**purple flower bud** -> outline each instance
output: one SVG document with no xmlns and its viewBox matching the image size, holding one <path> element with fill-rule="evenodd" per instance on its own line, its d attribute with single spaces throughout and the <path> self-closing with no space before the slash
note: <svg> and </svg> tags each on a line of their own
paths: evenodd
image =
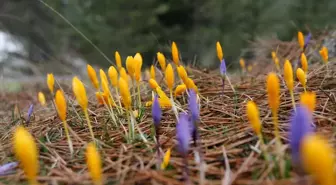
<svg viewBox="0 0 336 185">
<path fill-rule="evenodd" d="M 152 105 L 152 114 L 153 120 L 155 127 L 158 127 L 159 126 L 162 114 L 162 113 L 158 99 L 157 95 L 156 97 L 155 95 Z"/>
<path fill-rule="evenodd" d="M 10 173 L 18 166 L 18 162 L 11 162 L 0 166 L 0 176 L 6 175 Z"/>
<path fill-rule="evenodd" d="M 189 143 L 191 138 L 190 129 L 190 122 L 188 118 L 188 115 L 184 113 L 181 113 L 179 117 L 179 121 L 176 127 L 176 134 L 178 142 L 178 149 L 182 156 L 186 156 L 189 149 Z"/>
<path fill-rule="evenodd" d="M 198 121 L 199 119 L 199 114 L 200 114 L 199 110 L 199 106 L 197 102 L 197 95 L 194 90 L 190 89 L 192 90 L 189 90 L 189 94 L 188 107 L 191 114 L 192 122 Z"/>
<path fill-rule="evenodd" d="M 308 45 L 308 44 L 310 41 L 312 36 L 311 33 L 307 33 L 309 34 L 305 37 L 304 46 L 304 50 Z"/>
<path fill-rule="evenodd" d="M 289 133 L 290 145 L 292 152 L 292 160 L 295 164 L 299 165 L 300 163 L 300 153 L 299 155 L 300 147 L 301 143 L 304 136 L 312 132 L 313 132 L 313 128 L 311 126 L 312 120 L 312 116 L 308 109 L 305 107 L 300 105 L 296 108 L 296 112 L 294 112 L 291 118 L 290 128 Z"/>
<path fill-rule="evenodd" d="M 220 72 L 222 76 L 226 74 L 226 68 L 225 59 L 222 59 L 220 66 Z"/>
<path fill-rule="evenodd" d="M 35 105 L 31 104 L 28 110 L 27 120 L 27 124 L 29 122 L 32 115 L 33 114 L 34 106 Z"/>
</svg>

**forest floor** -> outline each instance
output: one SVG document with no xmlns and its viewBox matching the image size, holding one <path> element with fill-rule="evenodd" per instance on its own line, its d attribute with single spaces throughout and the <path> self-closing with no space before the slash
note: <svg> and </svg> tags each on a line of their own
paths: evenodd
<svg viewBox="0 0 336 185">
<path fill-rule="evenodd" d="M 234 90 L 226 83 L 224 93 L 220 76 L 216 73 L 210 73 L 190 68 L 189 72 L 199 89 L 201 97 L 201 120 L 199 124 L 200 140 L 202 150 L 206 164 L 206 177 L 205 184 L 221 184 L 230 178 L 231 183 L 240 185 L 251 184 L 310 184 L 310 177 L 297 172 L 291 163 L 290 150 L 288 146 L 288 137 L 289 119 L 292 112 L 291 100 L 288 92 L 281 80 L 281 103 L 279 113 L 279 124 L 282 144 L 283 161 L 285 161 L 285 170 L 283 174 L 279 174 L 278 161 L 275 159 L 270 162 L 263 159 L 258 148 L 260 143 L 250 127 L 246 115 L 245 106 L 248 100 L 253 99 L 258 105 L 262 122 L 262 129 L 269 154 L 274 155 L 274 140 L 271 113 L 268 107 L 267 96 L 265 89 L 267 72 L 254 77 L 248 74 L 230 79 Z M 67 94 L 68 102 L 68 123 L 72 129 L 71 134 L 75 151 L 73 158 L 69 153 L 67 142 L 62 125 L 51 102 L 51 96 L 47 96 L 49 105 L 45 108 L 39 105 L 37 99 L 37 92 L 41 90 L 48 94 L 46 85 L 33 86 L 29 85 L 25 86 L 21 92 L 4 93 L 0 94 L 0 151 L 0 164 L 4 164 L 15 160 L 12 150 L 12 134 L 16 125 L 23 124 L 35 138 L 39 148 L 40 171 L 38 178 L 41 184 L 91 184 L 87 170 L 84 153 L 87 142 L 91 141 L 90 135 L 80 107 L 75 103 L 69 83 L 65 82 L 62 87 Z M 99 151 L 102 157 L 104 176 L 106 184 L 183 184 L 182 177 L 183 161 L 176 148 L 177 144 L 175 128 L 176 124 L 173 110 L 164 110 L 160 133 L 160 141 L 164 152 L 172 148 L 170 163 L 166 170 L 156 170 L 156 162 L 155 143 L 153 137 L 151 107 L 142 108 L 137 119 L 138 125 L 146 136 L 147 144 L 139 139 L 128 145 L 123 136 L 123 130 L 114 126 L 104 106 L 98 106 L 93 93 L 89 92 L 90 96 L 90 118 L 92 122 L 95 136 L 99 141 Z M 313 114 L 318 133 L 322 133 L 335 146 L 336 116 L 336 63 L 329 63 L 327 74 L 325 66 L 315 64 L 310 67 L 307 82 L 308 90 L 316 92 L 317 98 L 316 110 Z M 0 184 L 25 184 L 23 170 L 16 169 L 12 174 L 0 177 Z M 193 152 L 195 148 L 191 147 L 188 157 L 191 182 L 199 184 L 199 166 L 195 161 Z M 33 116 L 29 123 L 25 123 L 27 109 L 32 102 L 35 106 Z M 297 103 L 303 89 L 296 80 L 294 97 Z M 183 98 L 177 98 L 181 108 L 186 110 L 187 106 Z M 143 92 L 143 100 L 148 102 L 151 93 L 149 91 Z M 127 126 L 127 121 L 122 115 L 117 118 Z M 15 104 L 22 114 L 18 115 L 14 110 Z"/>
</svg>

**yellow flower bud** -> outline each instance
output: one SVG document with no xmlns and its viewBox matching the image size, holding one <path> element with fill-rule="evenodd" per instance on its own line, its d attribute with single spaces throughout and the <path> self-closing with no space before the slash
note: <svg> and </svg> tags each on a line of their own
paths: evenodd
<svg viewBox="0 0 336 185">
<path fill-rule="evenodd" d="M 47 75 L 47 84 L 49 89 L 52 94 L 53 94 L 54 90 L 54 84 L 55 82 L 54 77 L 52 73 L 51 73 Z"/>
<path fill-rule="evenodd" d="M 198 89 L 194 82 L 191 78 L 188 78 L 187 83 L 186 85 L 188 89 L 192 89 L 197 93 L 198 93 Z"/>
<path fill-rule="evenodd" d="M 304 71 L 300 68 L 298 68 L 296 72 L 296 75 L 301 84 L 304 88 L 305 90 L 306 86 L 306 76 Z"/>
<path fill-rule="evenodd" d="M 38 95 L 38 99 L 41 105 L 44 106 L 46 105 L 46 100 L 44 94 L 41 92 L 39 92 Z"/>
<path fill-rule="evenodd" d="M 103 184 L 102 173 L 102 165 L 100 155 L 95 146 L 94 143 L 89 143 L 86 150 L 86 163 L 91 177 L 94 184 L 97 185 L 101 185 Z"/>
<path fill-rule="evenodd" d="M 109 96 L 110 96 L 110 91 L 107 79 L 103 78 L 101 80 L 101 84 L 103 92 Z"/>
<path fill-rule="evenodd" d="M 173 42 L 172 45 L 172 55 L 173 61 L 175 64 L 175 65 L 179 66 L 179 52 L 177 46 L 175 42 Z"/>
<path fill-rule="evenodd" d="M 99 104 L 103 104 L 105 103 L 103 102 L 108 103 L 109 99 L 108 101 L 109 95 L 108 94 L 100 92 L 96 92 L 95 95 Z"/>
<path fill-rule="evenodd" d="M 219 41 L 217 41 L 216 46 L 217 56 L 220 62 L 223 60 L 223 51 Z"/>
<path fill-rule="evenodd" d="M 100 69 L 99 73 L 100 71 L 100 77 L 101 81 L 105 81 L 107 84 L 108 86 L 108 79 L 105 72 L 103 71 L 105 70 Z"/>
<path fill-rule="evenodd" d="M 298 41 L 299 45 L 302 50 L 304 49 L 304 38 L 303 33 L 299 31 L 298 34 Z"/>
<path fill-rule="evenodd" d="M 305 73 L 306 75 L 308 71 L 308 64 L 306 56 L 303 52 L 301 55 L 301 64 L 302 68 Z"/>
<path fill-rule="evenodd" d="M 132 78 L 134 78 L 135 69 L 134 68 L 134 60 L 132 56 L 128 56 L 126 59 L 126 67 L 128 75 Z"/>
<path fill-rule="evenodd" d="M 82 82 L 75 76 L 72 81 L 72 88 L 75 95 L 77 101 L 83 110 L 86 110 L 88 105 L 88 101 L 85 88 Z"/>
<path fill-rule="evenodd" d="M 154 90 L 158 87 L 159 87 L 158 83 L 156 81 L 156 79 L 155 81 L 152 77 L 150 80 L 149 78 L 149 83 L 150 87 Z"/>
<path fill-rule="evenodd" d="M 126 109 L 130 110 L 131 108 L 131 98 L 129 89 L 128 84 L 123 78 L 120 78 L 119 81 L 119 90 L 121 94 L 122 100 L 123 103 Z"/>
<path fill-rule="evenodd" d="M 165 71 L 166 67 L 166 62 L 165 57 L 162 53 L 158 52 L 157 54 L 157 58 L 161 67 L 162 71 Z"/>
<path fill-rule="evenodd" d="M 142 65 L 143 61 L 142 57 L 140 53 L 136 53 L 134 57 L 133 57 L 135 61 L 137 61 L 141 63 Z"/>
<path fill-rule="evenodd" d="M 161 108 L 171 108 L 172 106 L 172 105 L 168 97 L 167 97 L 168 99 L 163 98 L 165 99 L 158 98 L 160 99 L 158 99 L 160 107 Z M 146 102 L 145 106 L 147 107 L 151 106 L 153 101 L 150 101 Z"/>
<path fill-rule="evenodd" d="M 178 85 L 175 89 L 175 93 L 174 91 L 175 97 L 180 95 L 184 92 L 185 92 L 187 88 L 185 84 L 180 84 L 182 85 Z"/>
<path fill-rule="evenodd" d="M 289 91 L 293 91 L 294 84 L 293 77 L 293 72 L 291 62 L 290 64 L 289 60 L 286 60 L 284 66 L 284 80 L 285 78 L 286 85 L 289 90 Z"/>
<path fill-rule="evenodd" d="M 186 71 L 184 67 L 181 65 L 177 67 L 178 74 L 180 78 L 183 82 L 185 84 L 187 84 L 188 80 L 188 76 Z"/>
<path fill-rule="evenodd" d="M 300 153 L 303 167 L 306 172 L 312 175 L 316 182 L 321 185 L 336 185 L 336 179 L 334 167 L 335 167 L 335 161 L 334 157 L 335 151 L 328 143 L 328 142 L 321 137 L 315 134 L 310 134 L 304 137 L 300 149 Z"/>
<path fill-rule="evenodd" d="M 246 108 L 247 116 L 252 128 L 253 128 L 254 132 L 259 136 L 261 136 L 261 124 L 259 115 L 259 111 L 257 105 L 252 101 L 248 101 Z"/>
<path fill-rule="evenodd" d="M 168 166 L 170 159 L 171 152 L 171 148 L 169 148 L 166 152 L 164 156 L 163 160 L 161 164 L 161 168 L 162 170 L 166 169 L 167 165 Z"/>
<path fill-rule="evenodd" d="M 274 62 L 275 58 L 277 58 L 276 52 L 274 50 L 273 52 L 272 50 L 271 55 Z"/>
<path fill-rule="evenodd" d="M 274 62 L 276 66 L 277 69 L 280 70 L 279 58 L 278 60 L 277 56 L 274 60 Z"/>
<path fill-rule="evenodd" d="M 64 121 L 66 120 L 66 116 L 67 108 L 66 100 L 62 91 L 61 90 L 57 90 L 55 97 L 55 103 L 58 114 L 61 120 Z"/>
<path fill-rule="evenodd" d="M 326 63 L 328 62 L 328 50 L 324 45 L 321 50 L 319 52 L 325 64 Z"/>
<path fill-rule="evenodd" d="M 115 59 L 118 70 L 120 70 L 122 67 L 121 57 L 118 51 L 116 51 L 115 54 Z"/>
<path fill-rule="evenodd" d="M 316 94 L 313 92 L 305 92 L 300 95 L 300 103 L 305 106 L 312 112 L 314 112 L 316 105 Z"/>
<path fill-rule="evenodd" d="M 122 77 L 127 83 L 129 79 L 129 78 L 127 74 L 125 69 L 123 67 L 122 68 L 121 67 L 119 71 L 120 75 L 121 79 Z"/>
<path fill-rule="evenodd" d="M 276 74 L 272 72 L 273 73 L 269 73 L 267 79 L 267 83 L 266 87 L 268 96 L 268 102 L 269 106 L 272 110 L 272 111 L 276 112 L 278 109 L 280 100 L 279 91 L 280 87 L 279 80 Z"/>
<path fill-rule="evenodd" d="M 154 65 L 151 65 L 150 70 L 150 78 L 155 79 L 156 79 L 156 76 L 155 69 Z"/>
<path fill-rule="evenodd" d="M 245 62 L 243 58 L 241 58 L 239 62 L 242 69 L 245 69 Z"/>
<path fill-rule="evenodd" d="M 90 65 L 88 63 L 87 68 L 87 70 L 89 78 L 91 81 L 91 82 L 96 89 L 99 89 L 99 83 L 96 73 L 95 69 Z"/>
<path fill-rule="evenodd" d="M 110 79 L 111 83 L 113 87 L 117 87 L 118 83 L 118 73 L 116 69 L 112 66 L 110 66 L 108 70 L 108 75 Z"/>
<path fill-rule="evenodd" d="M 136 55 L 134 57 L 134 64 L 135 62 L 134 66 L 135 78 L 137 82 L 139 82 L 141 78 L 141 74 L 142 62 L 143 62 L 142 57 L 140 54 L 141 53 L 136 53 Z"/>
<path fill-rule="evenodd" d="M 19 126 L 15 129 L 13 137 L 13 146 L 14 152 L 16 157 L 20 163 L 21 167 L 30 183 L 31 184 L 37 184 L 37 176 L 39 169 L 38 152 L 36 144 L 33 137 L 32 136 L 24 127 L 20 126 Z"/>
<path fill-rule="evenodd" d="M 170 102 L 170 100 L 167 95 L 166 95 L 164 91 L 161 91 L 163 90 L 159 87 L 158 87 L 155 89 L 159 97 L 159 100 L 166 101 L 166 100 Z"/>
<path fill-rule="evenodd" d="M 161 108 L 171 108 L 172 106 L 170 99 L 167 97 L 167 99 L 165 98 L 161 99 L 163 98 L 159 98 L 158 100 Z"/>
<path fill-rule="evenodd" d="M 174 85 L 174 72 L 172 67 L 171 64 L 168 64 L 166 69 L 165 72 L 165 77 L 166 83 L 169 89 L 172 90 Z"/>
</svg>

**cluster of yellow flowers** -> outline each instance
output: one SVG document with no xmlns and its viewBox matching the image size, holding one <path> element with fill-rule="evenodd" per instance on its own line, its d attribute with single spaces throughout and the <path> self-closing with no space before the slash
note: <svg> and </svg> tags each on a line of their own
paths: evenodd
<svg viewBox="0 0 336 185">
<path fill-rule="evenodd" d="M 107 75 L 103 69 L 99 70 L 100 82 L 98 79 L 96 71 L 91 65 L 87 65 L 87 70 L 88 76 L 95 90 L 95 94 L 98 104 L 105 105 L 114 122 L 118 122 L 114 110 L 121 114 L 125 111 L 129 122 L 128 134 L 126 128 L 124 133 L 128 135 L 131 142 L 134 137 L 135 126 L 133 117 L 135 117 L 133 109 L 141 108 L 142 104 L 141 92 L 142 72 L 143 59 L 140 53 L 126 57 L 125 68 L 123 67 L 121 57 L 119 53 L 115 52 L 116 67 L 110 65 Z M 152 65 L 149 70 L 149 78 L 148 83 L 151 88 L 158 96 L 158 101 L 161 108 L 172 108 L 177 115 L 174 99 L 191 89 L 198 93 L 198 88 L 194 82 L 189 76 L 185 68 L 181 63 L 178 47 L 174 41 L 171 46 L 172 56 L 172 63 L 168 63 L 163 53 L 157 52 L 157 59 L 164 77 L 165 82 L 170 94 L 169 98 L 156 80 L 156 71 L 158 68 Z M 85 87 L 83 83 L 76 75 L 72 80 L 72 89 L 78 104 L 84 113 L 92 140 L 87 146 L 86 151 L 86 163 L 92 179 L 95 185 L 99 185 L 103 184 L 102 167 L 100 156 L 96 146 L 95 138 L 88 111 L 88 100 Z M 30 184 L 37 184 L 37 175 L 39 170 L 38 155 L 38 151 L 34 139 L 24 127 L 18 126 L 15 131 L 13 141 L 14 151 L 16 156 L 20 162 Z M 302 147 L 302 151 L 305 153 L 303 157 L 303 164 L 306 170 L 314 175 L 320 182 L 326 182 L 319 178 L 336 179 L 333 177 L 327 177 L 319 171 L 321 164 L 330 163 L 326 168 L 330 169 L 334 163 L 334 159 L 330 159 L 330 153 L 334 151 L 326 145 L 326 141 L 315 135 L 304 139 L 308 140 Z M 271 111 L 274 128 L 274 133 L 277 143 L 277 147 L 281 145 L 278 122 L 278 112 L 280 105 L 280 87 L 279 78 L 276 73 L 272 72 L 268 74 L 266 81 L 266 87 L 268 98 L 268 105 Z M 301 64 L 301 68 L 296 69 L 296 75 L 304 90 L 300 96 L 300 104 L 305 105 L 312 113 L 315 110 L 316 98 L 315 92 L 307 92 L 307 80 L 308 64 L 306 56 L 304 53 L 304 41 L 303 34 L 299 31 L 298 36 L 299 45 L 303 52 L 300 54 Z M 67 139 L 71 156 L 74 152 L 70 135 L 71 128 L 67 123 L 67 101 L 64 92 L 60 89 L 54 92 L 55 80 L 53 74 L 47 74 L 47 84 L 56 107 L 57 114 L 62 122 Z M 251 126 L 263 145 L 262 124 L 258 108 L 256 103 L 252 100 L 247 102 L 246 107 L 246 113 Z M 294 87 L 293 69 L 290 60 L 285 60 L 283 68 L 283 76 L 286 85 L 291 97 L 294 110 L 295 110 Z M 217 56 L 220 62 L 224 62 L 224 56 L 222 48 L 218 41 L 216 45 Z M 161 165 L 162 170 L 166 168 L 169 161 L 171 149 L 168 149 Z M 317 151 L 312 148 L 320 150 L 318 154 L 323 156 L 327 162 L 323 163 L 315 162 L 314 156 Z M 328 60 L 328 49 L 324 47 L 319 51 L 325 64 Z M 280 71 L 280 65 L 276 52 L 272 51 L 272 58 L 278 71 Z M 46 106 L 46 100 L 43 92 L 38 92 L 38 99 L 42 106 Z M 239 63 L 243 71 L 245 71 L 245 63 L 244 59 L 240 59 Z M 150 106 L 153 101 L 148 101 L 145 105 Z M 175 69 L 180 79 L 175 78 Z M 331 180 L 325 180 L 328 182 L 336 182 Z M 114 88 L 114 93 L 110 91 Z M 123 122 L 119 125 L 123 127 Z"/>
<path fill-rule="evenodd" d="M 330 147 L 326 141 L 316 134 L 311 134 L 303 139 L 301 149 L 302 156 L 301 157 L 303 168 L 309 173 L 313 175 L 316 181 L 324 185 L 336 184 L 336 177 L 334 172 L 335 162 L 333 156 L 334 150 Z M 268 104 L 273 116 L 274 134 L 279 144 L 281 144 L 278 126 L 278 120 L 277 116 L 280 103 L 280 86 L 278 77 L 276 73 L 270 72 L 267 77 L 266 87 L 268 96 Z M 298 79 L 304 89 L 300 96 L 300 104 L 308 108 L 308 109 L 312 114 L 314 112 L 316 104 L 316 96 L 314 92 L 308 92 L 306 88 L 308 65 L 306 56 L 303 51 L 300 56 L 302 68 L 297 68 L 296 73 Z M 262 143 L 263 143 L 261 128 L 262 128 L 257 105 L 252 100 L 247 102 L 246 107 L 246 114 L 252 128 Z M 289 60 L 285 60 L 284 67 L 284 72 L 283 76 L 287 87 L 290 93 L 292 100 L 294 111 L 295 109 L 294 88 L 293 71 L 292 66 Z M 328 59 L 328 50 L 324 47 L 319 51 L 324 62 L 327 63 Z M 304 40 L 303 35 L 300 31 L 298 34 L 298 40 L 300 48 L 304 51 Z M 275 52 L 272 52 L 272 57 L 277 69 L 280 69 L 279 62 Z M 315 159 L 318 155 L 319 160 Z"/>
<path fill-rule="evenodd" d="M 136 107 L 141 108 L 141 98 L 142 66 L 143 60 L 140 53 L 136 53 L 135 56 L 127 56 L 124 69 L 121 57 L 117 50 L 115 53 L 116 68 L 110 65 L 107 75 L 103 69 L 99 69 L 100 82 L 97 76 L 96 70 L 90 65 L 87 65 L 87 73 L 93 87 L 96 91 L 95 94 L 98 104 L 105 105 L 111 116 L 113 121 L 116 122 L 116 117 L 114 111 L 117 110 L 121 115 L 123 112 L 123 106 L 129 121 L 129 128 L 128 130 L 130 139 L 134 138 L 134 123 L 130 117 L 134 116 L 134 111 L 131 110 Z M 163 53 L 157 52 L 157 59 L 165 79 L 165 83 L 170 93 L 170 99 L 156 81 L 156 68 L 153 64 L 150 68 L 150 78 L 148 81 L 149 85 L 159 97 L 159 103 L 161 108 L 173 108 L 176 112 L 174 98 L 181 95 L 189 89 L 193 89 L 197 93 L 198 89 L 193 80 L 189 77 L 185 68 L 181 63 L 178 48 L 174 41 L 172 44 L 172 59 L 173 63 L 168 63 Z M 83 83 L 79 78 L 75 76 L 72 81 L 72 89 L 78 104 L 83 110 L 93 142 L 88 145 L 86 153 L 88 169 L 95 184 L 102 184 L 102 173 L 100 157 L 95 145 L 95 138 L 88 111 L 88 100 L 85 87 Z M 36 176 L 38 172 L 38 154 L 36 145 L 33 138 L 26 129 L 22 127 L 18 127 L 15 132 L 14 137 L 14 142 L 15 152 L 31 184 L 37 184 Z M 62 122 L 67 139 L 71 156 L 73 155 L 74 151 L 70 134 L 71 128 L 67 123 L 67 100 L 64 93 L 61 89 L 55 90 L 55 79 L 53 74 L 47 74 L 47 85 L 51 94 L 54 98 L 53 101 L 55 105 L 57 114 Z M 42 106 L 46 106 L 46 99 L 44 93 L 38 92 L 38 100 Z M 170 148 L 164 158 L 161 168 L 164 169 L 168 164 L 170 156 Z M 176 69 L 180 80 L 176 86 L 176 82 L 174 68 Z M 138 100 L 132 99 L 133 95 L 136 96 L 135 91 L 135 87 L 137 87 Z M 145 106 L 149 106 L 153 103 L 149 101 Z M 30 152 L 24 152 L 29 147 Z M 111 89 L 114 89 L 114 95 Z M 123 123 L 119 124 L 123 127 Z M 133 88 L 133 93 L 130 92 Z M 125 133 L 127 134 L 126 128 Z"/>
</svg>

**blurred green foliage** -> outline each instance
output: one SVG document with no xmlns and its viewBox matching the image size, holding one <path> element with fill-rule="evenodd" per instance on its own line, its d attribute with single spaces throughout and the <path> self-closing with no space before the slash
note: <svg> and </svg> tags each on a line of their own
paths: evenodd
<svg viewBox="0 0 336 185">
<path fill-rule="evenodd" d="M 215 48 L 215 41 L 221 41 L 225 57 L 228 62 L 237 60 L 242 54 L 242 49 L 249 47 L 249 41 L 253 41 L 259 37 L 276 37 L 283 40 L 289 40 L 296 36 L 298 29 L 305 33 L 324 28 L 335 23 L 336 0 L 260 0 L 256 1 L 248 0 L 209 0 L 205 1 L 197 0 L 144 0 L 140 1 L 132 0 L 43 0 L 64 16 L 77 28 L 82 32 L 110 58 L 114 61 L 114 51 L 119 50 L 124 60 L 128 56 L 140 51 L 143 55 L 146 65 L 151 64 L 155 60 L 156 52 L 160 51 L 170 58 L 170 41 L 176 41 L 184 61 L 194 61 L 198 64 L 209 67 L 216 63 Z M 5 30 L 16 36 L 24 42 L 29 54 L 29 59 L 33 61 L 44 61 L 51 60 L 69 51 L 79 53 L 89 62 L 105 66 L 109 64 L 94 48 L 73 29 L 55 14 L 37 0 L 4 0 L 0 5 L 1 12 L 0 19 L 0 29 Z"/>
</svg>

